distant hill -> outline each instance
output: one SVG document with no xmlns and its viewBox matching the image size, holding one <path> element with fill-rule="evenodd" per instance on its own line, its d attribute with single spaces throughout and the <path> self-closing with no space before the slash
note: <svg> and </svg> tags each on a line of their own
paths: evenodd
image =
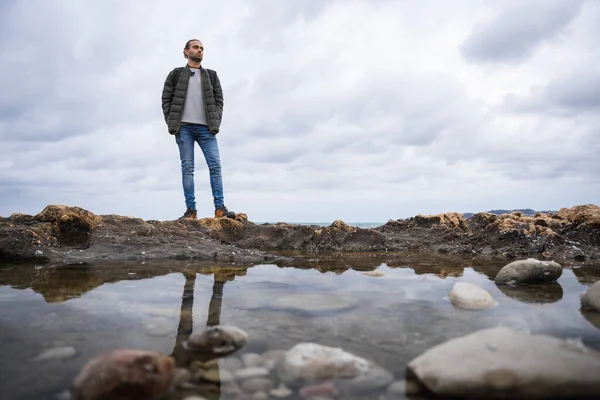
<svg viewBox="0 0 600 400">
<path fill-rule="evenodd" d="M 490 210 L 486 212 L 498 215 L 505 214 L 513 212 L 522 212 L 525 216 L 529 216 L 531 217 L 535 216 L 535 214 L 539 212 L 544 213 L 549 213 L 551 212 L 554 213 L 558 211 L 554 210 L 538 211 L 531 209 L 516 209 L 510 210 L 499 209 L 495 210 Z M 475 214 L 476 213 L 463 213 L 463 217 L 465 218 L 469 218 Z"/>
</svg>

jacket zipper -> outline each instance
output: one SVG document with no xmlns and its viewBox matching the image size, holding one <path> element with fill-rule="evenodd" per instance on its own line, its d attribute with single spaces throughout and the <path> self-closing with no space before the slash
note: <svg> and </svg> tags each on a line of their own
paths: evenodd
<svg viewBox="0 0 600 400">
<path fill-rule="evenodd" d="M 210 125 L 208 113 L 208 107 L 206 99 L 205 91 L 204 86 L 204 78 L 206 74 L 205 70 L 201 67 L 201 76 L 202 98 L 204 104 L 207 126 L 210 132 Z"/>
</svg>

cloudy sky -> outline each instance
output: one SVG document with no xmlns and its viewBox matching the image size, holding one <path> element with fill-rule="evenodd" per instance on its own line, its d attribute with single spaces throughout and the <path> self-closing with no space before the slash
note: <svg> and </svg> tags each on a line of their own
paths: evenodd
<svg viewBox="0 0 600 400">
<path fill-rule="evenodd" d="M 175 219 L 185 211 L 181 184 L 179 155 L 174 137 L 168 134 L 161 112 L 160 96 L 166 75 L 174 67 L 186 65 L 181 51 L 188 38 L 201 38 L 205 47 L 203 66 L 218 71 L 225 97 L 224 120 L 218 137 L 223 167 L 226 206 L 235 211 L 247 213 L 252 221 L 381 221 L 450 211 L 475 212 L 498 208 L 556 209 L 600 201 L 600 2 L 595 0 L 412 1 L 302 0 L 158 1 L 2 0 L 0 8 L 0 216 L 18 212 L 34 214 L 50 203 L 80 206 L 98 214 L 118 214 L 158 220 Z M 213 211 L 207 170 L 202 155 L 196 152 L 196 187 L 199 216 L 210 216 Z"/>
</svg>

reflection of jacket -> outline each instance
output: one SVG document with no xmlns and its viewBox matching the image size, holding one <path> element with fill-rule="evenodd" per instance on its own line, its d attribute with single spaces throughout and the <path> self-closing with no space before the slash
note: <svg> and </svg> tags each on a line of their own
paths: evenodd
<svg viewBox="0 0 600 400">
<path fill-rule="evenodd" d="M 162 93 L 162 107 L 165 120 L 170 134 L 175 134 L 179 133 L 189 79 L 191 75 L 191 71 L 187 65 L 180 71 L 178 82 L 173 82 L 174 78 L 176 74 L 175 70 L 171 71 L 166 79 Z M 215 71 L 210 70 L 200 67 L 204 97 L 205 107 L 207 114 L 208 127 L 209 131 L 216 135 L 219 131 L 222 117 L 223 107 L 223 94 L 220 82 Z"/>
</svg>

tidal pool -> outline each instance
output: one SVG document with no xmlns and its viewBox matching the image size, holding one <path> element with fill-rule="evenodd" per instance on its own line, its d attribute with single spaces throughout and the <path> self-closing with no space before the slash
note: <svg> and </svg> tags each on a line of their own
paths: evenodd
<svg viewBox="0 0 600 400">
<path fill-rule="evenodd" d="M 485 328 L 503 326 L 580 341 L 600 351 L 600 321 L 596 316 L 580 312 L 580 295 L 595 281 L 600 279 L 600 269 L 592 267 L 565 268 L 557 283 L 524 289 L 496 286 L 492 279 L 505 262 L 493 262 L 475 266 L 472 261 L 449 260 L 412 254 L 382 255 L 361 254 L 348 257 L 309 258 L 289 265 L 221 266 L 179 261 L 93 265 L 43 266 L 7 265 L 0 267 L 0 399 L 61 399 L 79 370 L 92 358 L 107 350 L 126 348 L 156 350 L 177 357 L 177 348 L 191 332 L 203 330 L 207 325 L 235 325 L 250 334 L 250 342 L 223 363 L 221 371 L 245 354 L 288 349 L 301 342 L 311 342 L 339 348 L 374 362 L 393 374 L 398 383 L 404 379 L 406 363 L 436 344 Z M 489 292 L 499 304 L 489 310 L 469 311 L 456 308 L 446 299 L 452 287 L 458 281 L 475 283 Z M 219 385 L 207 385 L 198 393 L 210 399 L 234 399 Z M 393 398 L 385 390 L 362 398 Z"/>
</svg>

